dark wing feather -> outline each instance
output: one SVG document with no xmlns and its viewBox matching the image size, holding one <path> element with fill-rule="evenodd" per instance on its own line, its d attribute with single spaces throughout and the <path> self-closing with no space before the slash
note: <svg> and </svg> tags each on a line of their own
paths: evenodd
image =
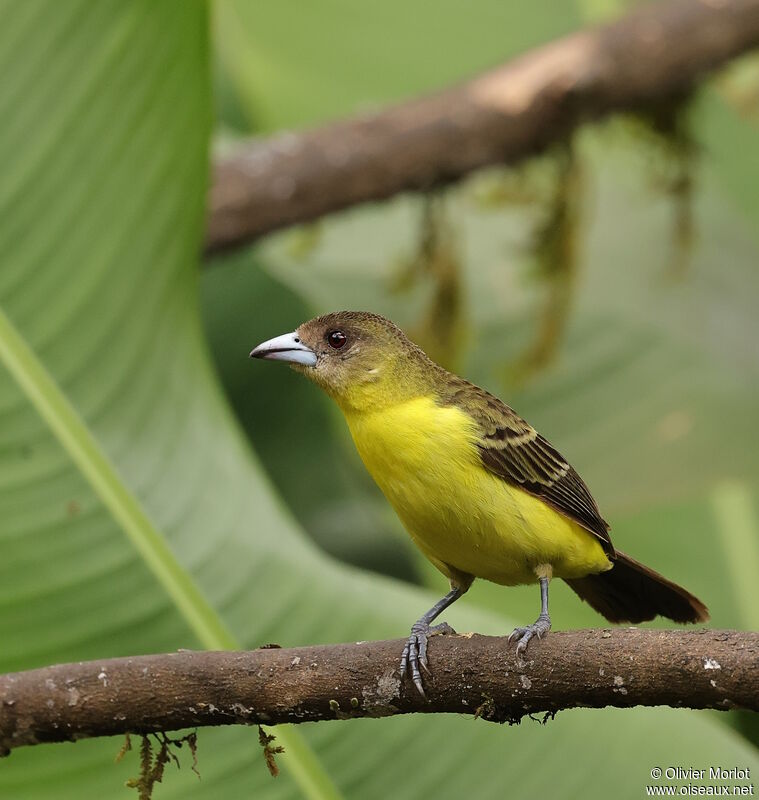
<svg viewBox="0 0 759 800">
<path fill-rule="evenodd" d="M 547 503 L 597 536 L 610 556 L 615 554 L 608 532 L 609 525 L 602 518 L 599 510 L 586 485 L 572 467 L 550 443 L 510 408 L 488 392 L 458 378 L 454 383 L 445 402 L 459 407 L 476 420 L 480 434 L 478 445 L 482 462 L 487 469 L 512 485 L 516 485 Z"/>
</svg>

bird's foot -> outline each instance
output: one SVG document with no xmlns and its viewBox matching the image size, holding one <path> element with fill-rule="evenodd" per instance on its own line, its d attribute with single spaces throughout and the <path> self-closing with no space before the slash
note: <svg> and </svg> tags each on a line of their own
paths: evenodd
<svg viewBox="0 0 759 800">
<path fill-rule="evenodd" d="M 410 635 L 403 649 L 400 664 L 400 672 L 401 678 L 405 677 L 410 669 L 412 680 L 422 697 L 426 697 L 423 686 L 422 677 L 420 667 L 428 674 L 430 674 L 427 657 L 428 637 L 432 635 L 451 634 L 455 633 L 452 627 L 444 622 L 434 626 L 422 621 L 418 621 L 412 626 Z"/>
<path fill-rule="evenodd" d="M 538 618 L 535 623 L 524 627 L 519 627 L 515 628 L 508 638 L 509 642 L 517 640 L 516 653 L 519 658 L 524 654 L 531 639 L 535 637 L 539 639 L 547 635 L 551 628 L 551 624 L 550 617 L 546 614 L 541 614 Z"/>
</svg>

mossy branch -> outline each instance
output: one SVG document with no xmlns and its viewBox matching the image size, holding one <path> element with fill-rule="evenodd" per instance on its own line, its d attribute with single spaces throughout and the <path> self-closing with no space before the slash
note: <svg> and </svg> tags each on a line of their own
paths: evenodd
<svg viewBox="0 0 759 800">
<path fill-rule="evenodd" d="M 582 123 L 624 111 L 654 111 L 688 94 L 708 73 L 759 44 L 759 0 L 669 0 L 647 5 L 609 24 L 584 30 L 535 49 L 462 84 L 380 111 L 301 132 L 288 132 L 263 139 L 250 139 L 234 152 L 216 160 L 213 171 L 206 248 L 210 253 L 243 244 L 270 232 L 364 202 L 382 200 L 404 191 L 423 191 L 455 181 L 475 170 L 493 164 L 515 163 L 564 140 Z"/>
</svg>

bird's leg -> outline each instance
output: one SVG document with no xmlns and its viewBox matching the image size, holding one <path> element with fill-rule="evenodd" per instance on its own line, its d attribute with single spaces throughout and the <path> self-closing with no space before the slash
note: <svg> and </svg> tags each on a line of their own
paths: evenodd
<svg viewBox="0 0 759 800">
<path fill-rule="evenodd" d="M 429 624 L 463 594 L 464 590 L 455 586 L 450 591 L 416 622 L 412 626 L 410 635 L 403 650 L 400 663 L 400 674 L 402 678 L 406 675 L 410 665 L 412 679 L 420 694 L 425 697 L 420 670 L 420 666 L 429 674 L 427 658 L 427 642 L 428 636 L 435 632 L 455 633 L 446 622 L 433 627 Z"/>
<path fill-rule="evenodd" d="M 530 641 L 534 637 L 541 638 L 547 634 L 551 628 L 551 623 L 548 608 L 548 577 L 539 577 L 541 596 L 541 611 L 539 617 L 533 624 L 523 627 L 516 627 L 509 637 L 509 641 L 517 640 L 516 654 L 519 657 L 524 653 Z"/>
</svg>

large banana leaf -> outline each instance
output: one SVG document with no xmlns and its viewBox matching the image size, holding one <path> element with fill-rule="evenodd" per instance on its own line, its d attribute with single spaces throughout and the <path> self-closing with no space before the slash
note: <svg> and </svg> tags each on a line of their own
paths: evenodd
<svg viewBox="0 0 759 800">
<path fill-rule="evenodd" d="M 31 2 L 2 4 L 0 108 L 0 221 L 0 307 L 13 325 L 3 327 L 3 358 L 13 370 L 0 372 L 0 671 L 58 662 L 238 641 L 247 647 L 273 640 L 285 645 L 399 635 L 431 599 L 430 595 L 335 564 L 304 538 L 241 438 L 209 363 L 198 311 L 197 253 L 202 236 L 209 112 L 207 18 L 204 3 L 103 0 L 98 3 Z M 640 796 L 651 766 L 659 763 L 665 744 L 668 763 L 732 763 L 759 768 L 759 762 L 740 740 L 705 716 L 680 711 L 568 712 L 549 725 L 505 728 L 454 718 L 434 717 L 325 723 L 298 729 L 317 755 L 313 762 L 290 730 L 282 734 L 288 746 L 282 778 L 270 779 L 250 730 L 202 731 L 199 746 L 201 782 L 190 772 L 168 773 L 156 797 L 328 795 L 322 772 L 350 797 L 479 796 Z M 128 797 L 122 781 L 137 770 L 135 760 L 112 764 L 119 741 L 83 742 L 21 750 L 0 763 L 0 797 Z M 464 606 L 450 617 L 461 629 L 507 630 L 508 620 L 475 615 Z M 273 407 L 266 425 L 282 426 L 282 444 L 298 459 L 298 443 L 287 438 L 287 423 Z M 238 353 L 243 360 L 251 342 L 240 340 Z M 250 296 L 250 315 L 258 314 L 257 297 Z"/>
</svg>

